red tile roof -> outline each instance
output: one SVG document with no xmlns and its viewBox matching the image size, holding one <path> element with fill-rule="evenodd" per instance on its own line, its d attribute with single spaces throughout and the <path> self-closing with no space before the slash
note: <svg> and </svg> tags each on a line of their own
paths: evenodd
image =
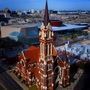
<svg viewBox="0 0 90 90">
<path fill-rule="evenodd" d="M 29 47 L 27 50 L 23 51 L 23 54 L 22 53 L 19 55 L 19 60 L 21 60 L 21 59 L 27 59 L 28 63 L 36 63 L 39 62 L 39 57 L 40 57 L 40 50 L 39 47 L 36 47 L 36 46 L 31 46 L 31 47 Z M 23 55 L 23 54 L 25 54 Z"/>
<path fill-rule="evenodd" d="M 24 59 L 24 56 L 28 61 L 28 63 L 38 63 L 39 62 L 40 52 L 40 48 L 35 46 L 32 46 L 27 49 L 28 50 L 23 51 L 24 55 L 23 57 L 23 54 L 19 55 L 19 60 Z M 57 56 L 57 52 L 53 46 L 53 56 Z"/>
<path fill-rule="evenodd" d="M 26 58 L 26 59 L 30 59 L 31 64 L 33 62 L 39 62 L 40 52 L 40 51 L 39 47 L 31 46 L 31 47 L 27 49 L 24 53 L 24 54 Z"/>
</svg>

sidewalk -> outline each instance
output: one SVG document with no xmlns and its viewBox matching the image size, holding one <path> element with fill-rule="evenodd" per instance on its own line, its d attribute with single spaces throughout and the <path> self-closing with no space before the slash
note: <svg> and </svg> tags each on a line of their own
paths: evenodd
<svg viewBox="0 0 90 90">
<path fill-rule="evenodd" d="M 18 79 L 14 73 L 13 74 L 12 70 L 8 70 L 7 68 L 9 67 L 6 65 L 2 65 L 0 61 L 0 67 L 1 67 L 6 71 L 4 72 L 8 72 L 7 73 L 19 86 L 24 90 L 29 90 L 29 89 L 25 84 L 21 83 L 20 79 Z"/>
</svg>

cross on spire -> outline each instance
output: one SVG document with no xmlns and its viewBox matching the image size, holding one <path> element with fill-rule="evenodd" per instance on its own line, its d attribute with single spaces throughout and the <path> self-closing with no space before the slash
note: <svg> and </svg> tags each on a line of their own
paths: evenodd
<svg viewBox="0 0 90 90">
<path fill-rule="evenodd" d="M 47 0 L 46 1 L 45 9 L 44 20 L 44 25 L 47 26 L 49 22 L 49 18 L 48 7 Z"/>
</svg>

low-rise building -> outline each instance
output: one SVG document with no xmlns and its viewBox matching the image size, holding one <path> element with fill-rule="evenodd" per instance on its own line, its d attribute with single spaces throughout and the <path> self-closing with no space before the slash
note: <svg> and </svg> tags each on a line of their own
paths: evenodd
<svg viewBox="0 0 90 90">
<path fill-rule="evenodd" d="M 31 24 L 27 25 L 29 24 L 26 24 L 22 25 L 13 25 L 5 26 L 1 27 L 1 37 L 3 38 L 8 37 L 17 41 L 19 41 L 25 44 L 37 44 L 38 42 L 38 36 L 39 30 L 37 26 L 35 25 L 37 24 Z"/>
</svg>

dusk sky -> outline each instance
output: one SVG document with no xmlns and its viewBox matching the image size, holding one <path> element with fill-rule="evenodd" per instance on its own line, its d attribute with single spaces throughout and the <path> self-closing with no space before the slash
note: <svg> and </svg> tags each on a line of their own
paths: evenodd
<svg viewBox="0 0 90 90">
<path fill-rule="evenodd" d="M 21 10 L 36 9 L 44 9 L 45 4 L 45 0 L 0 0 L 0 9 L 9 8 L 15 10 Z M 48 0 L 48 3 L 49 9 L 58 10 L 90 10 L 90 0 Z"/>
</svg>

